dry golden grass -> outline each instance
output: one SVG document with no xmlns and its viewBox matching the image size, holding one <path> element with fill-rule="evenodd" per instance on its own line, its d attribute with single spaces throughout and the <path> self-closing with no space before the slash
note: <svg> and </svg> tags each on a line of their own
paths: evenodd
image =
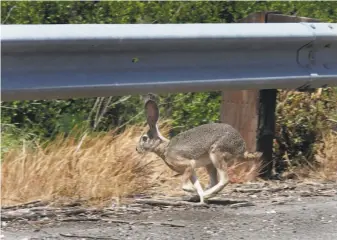
<svg viewBox="0 0 337 240">
<path fill-rule="evenodd" d="M 38 146 L 34 149 L 29 149 L 25 146 L 20 149 L 14 149 L 3 156 L 1 182 L 1 191 L 2 205 L 8 205 L 17 204 L 34 200 L 49 200 L 66 201 L 82 199 L 91 204 L 105 205 L 135 194 L 145 193 L 149 194 L 182 195 L 180 178 L 172 171 L 154 154 L 139 155 L 135 149 L 138 138 L 145 128 L 133 126 L 129 128 L 121 134 L 115 135 L 111 133 L 95 136 L 83 135 L 78 141 L 71 137 L 65 138 L 61 136 L 43 148 Z M 250 161 L 244 164 L 231 164 L 229 172 L 232 182 L 241 182 L 254 180 L 258 176 L 259 162 Z M 198 170 L 203 182 L 208 181 L 205 170 Z"/>
<path fill-rule="evenodd" d="M 84 135 L 79 142 L 70 137 L 65 139 L 61 136 L 43 149 L 39 147 L 33 150 L 28 149 L 14 150 L 5 155 L 2 164 L 2 204 L 8 204 L 18 202 L 24 202 L 39 199 L 81 199 L 99 201 L 104 201 L 116 197 L 124 197 L 128 195 L 141 192 L 149 188 L 151 185 L 150 177 L 153 169 L 151 165 L 154 157 L 143 160 L 134 152 L 135 137 L 139 135 L 139 130 L 133 127 L 121 134 L 116 136 L 109 134 L 102 136 L 91 137 Z"/>
<path fill-rule="evenodd" d="M 337 180 L 337 133 L 332 131 L 324 135 L 323 140 L 323 142 L 319 144 L 321 148 L 318 152 L 316 156 L 316 159 L 319 165 L 317 171 L 314 171 L 319 174 L 321 178 L 331 180 Z"/>
<path fill-rule="evenodd" d="M 323 135 L 322 142 L 316 144 L 318 149 L 315 157 L 316 163 L 312 164 L 308 163 L 308 166 L 301 166 L 296 168 L 291 171 L 286 173 L 285 175 L 291 175 L 301 179 L 313 179 L 327 181 L 337 181 L 337 132 L 329 131 Z"/>
</svg>

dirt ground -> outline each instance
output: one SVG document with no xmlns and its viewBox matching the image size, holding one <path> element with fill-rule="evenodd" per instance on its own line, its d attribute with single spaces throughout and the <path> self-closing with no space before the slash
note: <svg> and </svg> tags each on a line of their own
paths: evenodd
<svg viewBox="0 0 337 240">
<path fill-rule="evenodd" d="M 290 181 L 258 182 L 247 184 L 232 184 L 225 189 L 220 196 L 211 201 L 207 207 L 193 205 L 193 203 L 184 201 L 180 198 L 174 198 L 167 196 L 156 196 L 157 201 L 145 196 L 139 196 L 120 206 L 113 206 L 103 209 L 99 208 L 85 207 L 78 202 L 66 205 L 58 206 L 38 201 L 25 205 L 9 207 L 3 207 L 1 211 L 2 239 L 149 239 L 247 239 L 294 239 L 321 240 L 337 239 L 337 183 L 302 182 Z"/>
</svg>

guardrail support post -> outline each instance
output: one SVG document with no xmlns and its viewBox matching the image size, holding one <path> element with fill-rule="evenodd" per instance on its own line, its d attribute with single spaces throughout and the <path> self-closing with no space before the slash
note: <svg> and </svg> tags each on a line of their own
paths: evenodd
<svg viewBox="0 0 337 240">
<path fill-rule="evenodd" d="M 256 150 L 263 153 L 263 168 L 261 174 L 261 176 L 265 178 L 269 178 L 272 176 L 273 162 L 273 144 L 275 129 L 275 113 L 276 105 L 277 89 L 270 89 L 266 90 L 259 90 L 259 100 L 258 121 L 256 141 Z"/>
</svg>

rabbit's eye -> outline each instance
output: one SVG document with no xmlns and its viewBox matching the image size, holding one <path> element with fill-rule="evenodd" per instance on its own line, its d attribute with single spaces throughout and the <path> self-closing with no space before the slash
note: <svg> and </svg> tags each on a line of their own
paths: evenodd
<svg viewBox="0 0 337 240">
<path fill-rule="evenodd" d="M 143 142 L 147 141 L 148 137 L 146 136 L 142 136 L 142 141 L 145 141 Z"/>
</svg>

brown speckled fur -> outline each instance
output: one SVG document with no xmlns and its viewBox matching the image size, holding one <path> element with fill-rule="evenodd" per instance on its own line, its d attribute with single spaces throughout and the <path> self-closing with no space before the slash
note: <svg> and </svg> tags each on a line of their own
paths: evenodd
<svg viewBox="0 0 337 240">
<path fill-rule="evenodd" d="M 230 153 L 233 155 L 243 155 L 246 150 L 246 146 L 244 141 L 238 131 L 231 126 L 227 124 L 221 123 L 213 123 L 209 124 L 204 124 L 181 133 L 176 136 L 172 138 L 167 147 L 167 156 L 173 156 L 177 155 L 181 156 L 185 158 L 194 159 L 199 159 L 203 155 L 209 152 L 213 144 L 216 143 L 219 150 Z"/>
</svg>

